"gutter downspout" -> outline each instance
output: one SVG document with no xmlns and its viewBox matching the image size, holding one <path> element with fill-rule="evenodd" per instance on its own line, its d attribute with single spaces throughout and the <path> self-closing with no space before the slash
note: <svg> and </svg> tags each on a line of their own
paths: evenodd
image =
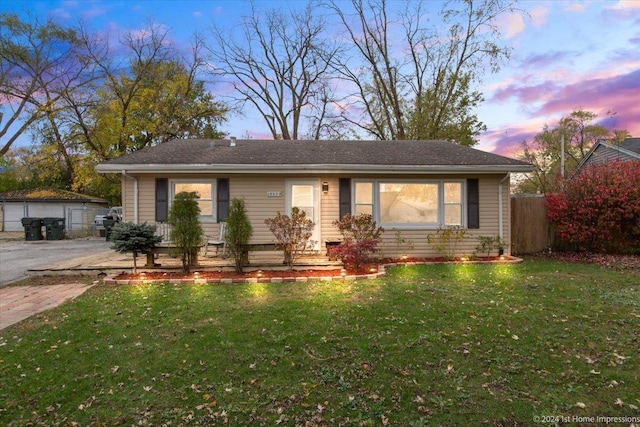
<svg viewBox="0 0 640 427">
<path fill-rule="evenodd" d="M 127 174 L 125 170 L 121 171 L 122 176 L 126 179 L 128 178 L 134 180 L 134 217 L 133 222 L 138 225 L 138 198 L 139 192 L 138 185 L 138 181 L 137 177 L 133 177 Z M 126 200 L 124 193 L 122 202 L 123 206 L 123 211 L 125 210 L 126 204 Z"/>
<path fill-rule="evenodd" d="M 504 237 L 504 232 L 503 227 L 504 229 L 503 198 L 503 189 L 502 187 L 504 182 L 510 178 L 510 172 L 506 172 L 508 173 L 499 181 L 498 186 L 498 190 L 499 212 L 499 236 L 503 241 Z"/>
</svg>

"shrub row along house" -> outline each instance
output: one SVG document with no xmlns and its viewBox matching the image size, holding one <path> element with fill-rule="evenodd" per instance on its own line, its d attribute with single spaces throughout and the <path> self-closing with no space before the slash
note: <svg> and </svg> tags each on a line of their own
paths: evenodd
<svg viewBox="0 0 640 427">
<path fill-rule="evenodd" d="M 530 172 L 533 166 L 523 162 L 445 141 L 302 141 L 279 140 L 174 140 L 97 165 L 98 173 L 121 173 L 124 221 L 158 223 L 166 222 L 169 208 L 175 195 L 183 191 L 198 192 L 202 224 L 207 236 L 217 236 L 220 222 L 225 221 L 231 198 L 243 199 L 253 227 L 252 244 L 271 244 L 274 238 L 264 221 L 280 213 L 289 214 L 293 206 L 304 210 L 316 224 L 312 239 L 316 242 L 316 250 L 323 251 L 326 244 L 338 240 L 340 235 L 333 222 L 348 214 L 370 213 L 378 224 L 384 227 L 383 248 L 392 247 L 399 237 L 413 241 L 409 256 L 426 257 L 439 255 L 427 241 L 427 236 L 449 226 L 458 226 L 468 231 L 466 236 L 499 236 L 508 242 L 510 237 L 509 181 L 511 172 Z M 478 242 L 471 238 L 461 243 L 458 249 L 461 255 L 471 254 Z"/>
</svg>

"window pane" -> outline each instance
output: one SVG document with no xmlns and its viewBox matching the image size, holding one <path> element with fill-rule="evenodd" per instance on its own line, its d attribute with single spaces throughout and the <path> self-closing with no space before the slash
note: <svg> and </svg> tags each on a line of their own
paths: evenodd
<svg viewBox="0 0 640 427">
<path fill-rule="evenodd" d="M 212 200 L 212 185 L 209 183 L 175 183 L 175 194 L 182 192 L 196 192 L 200 199 L 205 199 Z"/>
<path fill-rule="evenodd" d="M 460 203 L 462 202 L 461 198 L 462 194 L 462 187 L 461 183 L 444 183 L 445 190 L 444 188 L 445 194 L 445 203 Z"/>
<path fill-rule="evenodd" d="M 436 224 L 438 221 L 438 184 L 424 184 L 380 183 L 380 215 L 382 223 Z"/>
<path fill-rule="evenodd" d="M 373 215 L 373 206 L 371 205 L 356 205 L 355 208 L 355 215 L 366 214 Z"/>
<path fill-rule="evenodd" d="M 205 216 L 212 216 L 213 214 L 213 204 L 211 200 L 205 200 L 197 199 L 198 206 L 200 207 L 200 215 Z"/>
<path fill-rule="evenodd" d="M 356 204 L 372 204 L 372 190 L 373 184 L 369 182 L 359 182 L 355 184 Z"/>
<path fill-rule="evenodd" d="M 292 203 L 293 207 L 305 208 L 313 207 L 313 185 L 292 185 Z M 309 216 L 309 211 L 306 209 L 305 210 Z"/>
<path fill-rule="evenodd" d="M 461 218 L 461 205 L 457 204 L 458 205 L 445 205 L 445 225 L 462 225 Z"/>
</svg>

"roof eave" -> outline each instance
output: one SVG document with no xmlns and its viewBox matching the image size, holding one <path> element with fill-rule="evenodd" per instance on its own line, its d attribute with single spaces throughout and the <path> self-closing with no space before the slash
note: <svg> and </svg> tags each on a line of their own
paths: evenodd
<svg viewBox="0 0 640 427">
<path fill-rule="evenodd" d="M 349 173 L 368 174 L 372 173 L 401 174 L 426 173 L 451 174 L 468 173 L 480 173 L 533 172 L 533 166 L 525 164 L 521 165 L 397 165 L 319 164 L 297 165 L 233 164 L 133 164 L 100 164 L 96 166 L 97 173 L 169 174 L 173 173 L 190 174 L 213 173 L 241 173 L 245 174 L 296 173 Z"/>
</svg>

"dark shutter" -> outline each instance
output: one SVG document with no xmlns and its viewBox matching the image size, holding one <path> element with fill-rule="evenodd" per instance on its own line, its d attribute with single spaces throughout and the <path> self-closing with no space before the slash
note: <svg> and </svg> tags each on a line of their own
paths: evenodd
<svg viewBox="0 0 640 427">
<path fill-rule="evenodd" d="M 217 210 L 217 221 L 221 222 L 226 220 L 228 216 L 229 204 L 229 179 L 227 178 L 217 179 L 217 198 L 216 202 Z"/>
<path fill-rule="evenodd" d="M 469 229 L 480 229 L 479 212 L 479 179 L 467 179 L 467 221 Z"/>
<path fill-rule="evenodd" d="M 351 178 L 339 178 L 339 219 L 341 219 L 347 214 L 351 213 Z"/>
<path fill-rule="evenodd" d="M 155 206 L 155 222 L 166 222 L 168 218 L 168 209 L 169 193 L 168 178 L 157 178 L 155 183 L 156 187 Z"/>
</svg>

